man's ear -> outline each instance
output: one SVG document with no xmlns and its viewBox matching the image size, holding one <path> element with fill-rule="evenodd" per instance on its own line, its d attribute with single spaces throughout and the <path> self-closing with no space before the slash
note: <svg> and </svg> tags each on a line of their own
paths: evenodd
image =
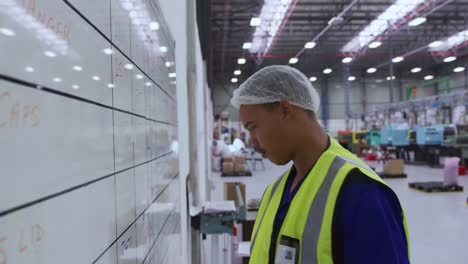
<svg viewBox="0 0 468 264">
<path fill-rule="evenodd" d="M 292 118 L 294 114 L 295 110 L 294 106 L 288 102 L 289 101 L 282 99 L 279 103 L 281 113 L 283 118 L 288 119 Z"/>
</svg>

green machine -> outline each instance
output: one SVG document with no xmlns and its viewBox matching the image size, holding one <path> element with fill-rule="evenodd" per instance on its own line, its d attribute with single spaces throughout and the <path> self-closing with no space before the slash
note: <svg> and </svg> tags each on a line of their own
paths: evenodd
<svg viewBox="0 0 468 264">
<path fill-rule="evenodd" d="M 376 129 L 372 129 L 369 131 L 368 132 L 366 136 L 367 138 L 367 144 L 370 146 L 379 146 L 381 143 L 380 135 L 380 131 Z"/>
</svg>

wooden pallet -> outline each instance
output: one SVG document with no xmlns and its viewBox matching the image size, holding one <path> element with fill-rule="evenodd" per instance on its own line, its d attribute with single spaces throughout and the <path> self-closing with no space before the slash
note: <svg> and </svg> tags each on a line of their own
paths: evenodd
<svg viewBox="0 0 468 264">
<path fill-rule="evenodd" d="M 436 192 L 463 192 L 464 189 L 463 186 L 458 185 L 444 186 L 443 182 L 415 182 L 407 184 L 409 187 L 415 189 L 425 192 L 429 193 Z"/>
<path fill-rule="evenodd" d="M 378 172 L 377 174 L 383 179 L 401 178 L 407 178 L 407 174 L 385 174 L 382 172 Z"/>
</svg>

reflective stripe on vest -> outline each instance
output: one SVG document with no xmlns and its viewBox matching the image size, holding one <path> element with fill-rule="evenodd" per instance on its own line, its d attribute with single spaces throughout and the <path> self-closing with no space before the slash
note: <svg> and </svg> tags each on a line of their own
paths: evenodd
<svg viewBox="0 0 468 264">
<path fill-rule="evenodd" d="M 261 216 L 259 225 L 252 239 L 250 247 L 251 254 L 254 247 L 257 235 L 267 210 L 271 200 L 278 186 L 283 178 L 284 177 L 288 174 L 289 174 L 289 169 L 288 172 L 284 174 L 279 178 L 276 181 L 272 187 L 268 200 L 267 205 L 264 211 L 262 216 Z"/>
<path fill-rule="evenodd" d="M 302 237 L 301 259 L 304 264 L 306 259 L 308 263 L 314 264 L 318 263 L 317 250 L 316 250 L 322 226 L 322 223 L 329 192 L 338 172 L 346 162 L 341 157 L 335 157 L 329 168 L 327 173 L 311 205 Z"/>
</svg>

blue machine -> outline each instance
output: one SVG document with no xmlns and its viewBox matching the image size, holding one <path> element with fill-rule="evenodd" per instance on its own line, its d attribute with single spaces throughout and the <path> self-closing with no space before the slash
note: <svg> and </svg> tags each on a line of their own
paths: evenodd
<svg viewBox="0 0 468 264">
<path fill-rule="evenodd" d="M 416 130 L 416 140 L 418 145 L 443 145 L 444 141 L 444 136 L 449 134 L 453 134 L 456 133 L 455 129 L 456 128 L 452 125 L 435 124 L 435 125 L 424 127 L 417 127 Z"/>
<path fill-rule="evenodd" d="M 409 139 L 408 134 L 409 130 L 408 128 L 404 128 L 397 124 L 391 124 L 383 127 L 382 126 L 381 133 L 381 144 L 383 145 L 404 146 L 409 146 Z"/>
</svg>

